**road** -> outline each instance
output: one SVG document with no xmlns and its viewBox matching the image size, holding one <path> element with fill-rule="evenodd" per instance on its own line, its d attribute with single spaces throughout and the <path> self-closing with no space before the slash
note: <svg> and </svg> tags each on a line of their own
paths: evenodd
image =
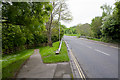
<svg viewBox="0 0 120 80">
<path fill-rule="evenodd" d="M 113 47 L 102 45 L 98 42 L 98 43 L 93 41 L 84 39 L 82 38 L 78 38 L 70 36 L 64 36 L 64 40 L 67 41 L 68 44 L 77 60 L 78 60 L 78 62 L 82 68 L 84 72 L 87 76 L 89 78 L 118 78 L 118 49 Z"/>
</svg>

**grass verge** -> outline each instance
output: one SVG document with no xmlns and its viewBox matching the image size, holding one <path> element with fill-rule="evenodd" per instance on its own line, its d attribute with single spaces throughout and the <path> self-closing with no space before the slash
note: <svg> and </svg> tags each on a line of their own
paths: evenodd
<svg viewBox="0 0 120 80">
<path fill-rule="evenodd" d="M 3 80 L 6 80 L 4 79 L 12 77 L 16 74 L 15 73 L 20 67 L 24 62 L 26 60 L 30 57 L 30 54 L 31 56 L 34 51 L 33 49 L 28 49 L 30 50 L 25 50 L 18 52 L 17 52 L 14 54 L 7 55 L 3 55 L 2 60 L 2 76 Z"/>
<path fill-rule="evenodd" d="M 88 39 L 96 41 L 101 41 L 101 39 L 93 38 L 86 38 Z"/>
<path fill-rule="evenodd" d="M 78 34 L 65 34 L 63 35 L 70 36 L 78 36 Z"/>
<path fill-rule="evenodd" d="M 53 47 L 45 46 L 47 47 L 41 47 L 39 48 L 42 59 L 44 63 L 52 63 L 61 62 L 65 62 L 69 61 L 68 53 L 67 52 L 67 48 L 65 43 L 63 40 L 62 44 L 60 54 L 56 55 L 55 52 L 59 47 L 59 42 L 57 42 L 53 43 Z"/>
</svg>

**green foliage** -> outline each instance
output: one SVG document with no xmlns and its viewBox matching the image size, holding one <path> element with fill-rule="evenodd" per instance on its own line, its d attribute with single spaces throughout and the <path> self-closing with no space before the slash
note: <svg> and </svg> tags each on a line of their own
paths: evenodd
<svg viewBox="0 0 120 80">
<path fill-rule="evenodd" d="M 116 18 L 119 25 L 120 23 L 120 1 L 119 1 L 115 3 L 115 7 L 116 6 L 114 10 L 113 14 Z"/>
<path fill-rule="evenodd" d="M 23 32 L 22 31 L 19 25 L 5 24 L 3 24 L 2 33 L 2 41 L 3 47 L 2 45 L 3 52 L 9 53 L 13 53 L 13 52 L 22 48 L 23 48 L 24 43 L 25 45 L 26 39 Z M 18 47 L 20 48 L 17 48 Z"/>
<path fill-rule="evenodd" d="M 105 4 L 104 5 L 100 7 L 103 11 L 102 16 L 103 17 L 108 16 L 106 15 L 111 15 L 113 11 L 112 6 Z"/>
<path fill-rule="evenodd" d="M 2 60 L 2 77 L 4 80 L 8 80 L 5 78 L 9 78 L 14 76 L 16 71 L 18 70 L 23 63 L 24 61 L 28 59 L 31 54 L 32 56 L 33 51 L 34 53 L 33 49 L 28 49 L 30 50 L 25 50 L 18 52 L 14 53 L 16 54 L 3 55 Z"/>
<path fill-rule="evenodd" d="M 91 25 L 87 23 L 85 24 L 82 25 L 82 24 L 77 25 L 76 29 L 78 34 L 81 36 L 91 36 L 92 34 L 90 26 Z"/>
<path fill-rule="evenodd" d="M 101 27 L 102 29 L 101 28 L 102 36 L 102 40 L 108 42 L 114 42 L 112 41 L 116 42 L 120 42 L 120 34 L 119 36 L 120 30 L 120 1 L 117 1 L 115 4 L 115 8 L 113 12 L 113 14 L 105 16 L 103 19 L 103 22 L 101 23 L 103 23 Z"/>
<path fill-rule="evenodd" d="M 40 49 L 40 53 L 43 61 L 45 63 L 51 63 L 60 62 L 64 62 L 69 61 L 68 53 L 67 52 L 67 48 L 65 42 L 62 42 L 62 44 L 60 54 L 56 55 L 55 52 L 58 48 L 59 46 L 59 42 L 55 42 L 54 44 L 53 42 L 53 47 L 48 47 L 50 46 L 45 47 L 41 47 Z"/>
<path fill-rule="evenodd" d="M 50 17 L 50 13 L 51 13 L 53 9 L 52 9 L 53 7 L 50 2 L 13 2 L 9 3 L 4 1 L 5 2 L 2 2 L 2 39 L 3 39 L 2 42 L 3 63 L 3 78 L 10 77 L 11 77 L 15 74 L 14 73 L 20 66 L 32 53 L 31 52 L 33 51 L 22 51 L 25 49 L 34 48 L 32 47 L 40 46 L 45 43 L 47 43 L 48 38 L 47 37 L 46 24 L 44 23 L 48 22 L 48 21 Z M 59 31 L 58 23 L 56 24 L 52 24 L 52 38 L 53 42 L 58 41 L 59 35 L 58 29 Z M 64 34 L 64 30 L 62 30 L 66 27 L 60 24 L 60 33 L 61 39 Z M 61 55 L 62 56 L 57 56 L 62 59 L 59 61 L 65 60 L 63 61 L 67 61 L 68 57 L 65 56 L 65 57 Z M 58 47 L 59 46 L 55 47 L 51 48 L 51 50 L 54 48 L 56 51 Z M 17 51 L 21 51 L 22 52 L 17 52 Z M 67 54 L 66 51 L 65 54 Z M 1 32 L 1 27 L 0 30 Z M 59 45 L 58 43 L 57 45 Z"/>
<path fill-rule="evenodd" d="M 98 41 L 101 41 L 101 39 L 95 38 L 91 38 L 87 37 L 87 39 Z"/>
<path fill-rule="evenodd" d="M 93 32 L 94 37 L 99 38 L 101 37 L 101 33 L 100 29 L 102 24 L 102 17 L 95 17 L 93 20 L 92 18 L 91 29 Z"/>
<path fill-rule="evenodd" d="M 2 34 L 3 44 L 2 49 L 3 47 L 3 53 L 9 54 L 7 53 L 13 53 L 17 51 L 34 47 L 39 46 L 44 43 L 47 43 L 47 36 L 46 31 L 45 24 L 48 20 L 50 16 L 50 12 L 52 11 L 52 7 L 51 3 L 47 2 L 38 2 L 40 3 L 34 2 L 19 2 L 21 3 L 15 2 L 11 2 L 11 4 L 7 2 L 2 2 L 3 5 L 2 10 L 2 16 L 4 20 L 3 21 L 3 28 Z"/>
<path fill-rule="evenodd" d="M 78 36 L 78 34 L 65 34 L 63 35 L 70 36 Z"/>
<path fill-rule="evenodd" d="M 52 33 L 52 42 L 55 42 L 59 40 L 59 26 L 60 26 L 60 39 L 63 37 L 64 34 L 64 28 L 66 27 L 62 25 L 60 23 L 58 24 L 58 22 L 57 21 L 54 21 L 52 22 L 52 26 L 51 27 L 52 27 L 52 32 L 51 33 Z M 59 24 L 60 24 L 60 25 Z"/>
<path fill-rule="evenodd" d="M 119 42 L 120 40 L 120 35 L 119 37 L 120 29 L 120 1 L 117 1 L 115 4 L 115 6 L 114 11 L 110 5 L 103 4 L 105 5 L 101 6 L 101 8 L 103 11 L 103 13 L 101 17 L 96 17 L 92 20 L 91 27 L 92 30 L 94 34 L 94 37 L 99 38 L 101 38 L 102 41 L 109 42 Z"/>
<path fill-rule="evenodd" d="M 104 24 L 100 27 L 102 27 L 101 32 L 102 32 L 102 36 L 103 40 L 108 41 L 115 41 L 119 42 L 120 38 L 120 34 L 119 36 L 120 30 L 120 24 L 118 20 L 115 15 L 112 15 L 105 17 L 103 23 Z"/>
<path fill-rule="evenodd" d="M 16 2 L 12 2 L 12 5 L 7 2 L 3 2 L 2 13 L 3 18 L 7 19 L 7 22 L 5 23 L 11 23 L 17 25 L 25 25 L 23 26 L 30 28 L 28 29 L 32 30 L 39 27 L 40 24 L 40 27 L 44 25 L 44 24 L 47 20 L 49 17 L 49 11 L 53 10 L 52 9 L 50 4 L 46 2 L 38 2 L 40 3 L 34 2 L 28 2 L 30 3 L 24 2 L 18 2 L 20 3 Z M 45 8 L 42 7 L 44 6 Z"/>
<path fill-rule="evenodd" d="M 67 28 L 64 30 L 65 34 L 77 34 L 76 30 L 76 26 L 72 26 L 74 27 Z"/>
<path fill-rule="evenodd" d="M 45 43 L 47 43 L 47 37 L 45 31 L 44 32 L 40 31 L 42 32 L 36 32 L 32 35 L 34 35 L 34 39 L 32 41 L 34 42 L 34 46 L 37 46 L 35 47 L 40 46 L 40 44 Z"/>
</svg>

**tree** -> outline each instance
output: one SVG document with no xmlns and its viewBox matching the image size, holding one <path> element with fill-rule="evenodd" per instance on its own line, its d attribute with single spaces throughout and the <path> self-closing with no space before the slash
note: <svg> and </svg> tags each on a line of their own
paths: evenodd
<svg viewBox="0 0 120 80">
<path fill-rule="evenodd" d="M 111 15 L 104 17 L 103 21 L 102 30 L 101 28 L 102 35 L 102 39 L 106 41 L 115 41 L 119 42 L 120 40 L 120 34 L 119 36 L 120 30 L 120 1 L 117 1 L 115 4 L 115 9 L 112 15 Z"/>
<path fill-rule="evenodd" d="M 101 34 L 100 27 L 101 29 L 102 21 L 102 17 L 95 17 L 93 20 L 92 18 L 91 29 L 93 31 L 94 37 L 99 38 L 100 38 Z"/>
<path fill-rule="evenodd" d="M 80 36 L 91 36 L 91 31 L 90 24 L 86 23 L 87 24 L 81 24 L 77 25 L 76 29 L 78 34 L 80 34 Z"/>
<path fill-rule="evenodd" d="M 48 39 L 48 45 L 51 46 L 52 46 L 51 33 L 51 29 L 52 21 L 54 20 L 58 20 L 56 24 L 58 24 L 60 20 L 66 21 L 70 21 L 72 19 L 70 13 L 64 0 L 60 1 L 58 0 L 54 2 L 52 2 L 53 10 L 51 11 L 51 15 L 49 16 L 51 16 L 49 20 L 46 24 L 47 33 Z"/>
<path fill-rule="evenodd" d="M 72 26 L 74 27 L 67 28 L 64 30 L 65 34 L 77 34 L 76 30 L 76 26 Z"/>
<path fill-rule="evenodd" d="M 18 50 L 22 49 L 26 41 L 26 39 L 23 32 L 22 31 L 22 30 L 19 25 L 5 24 L 3 24 L 4 27 L 2 29 L 2 41 L 3 47 L 2 45 L 3 52 L 8 53 L 12 53 Z"/>
<path fill-rule="evenodd" d="M 44 24 L 47 20 L 48 17 L 49 19 L 49 13 L 51 9 L 51 5 L 47 2 L 39 2 L 41 3 L 33 2 L 19 2 L 21 3 L 15 2 L 11 2 L 11 4 L 7 2 L 2 2 L 3 6 L 2 7 L 2 15 L 3 19 L 7 20 L 3 22 L 6 23 L 10 23 L 14 25 L 21 25 L 26 27 L 33 32 L 34 28 L 36 31 L 39 27 L 43 28 Z"/>
<path fill-rule="evenodd" d="M 112 6 L 105 4 L 104 5 L 100 7 L 103 11 L 102 16 L 103 17 L 109 15 L 111 15 L 113 11 Z"/>
<path fill-rule="evenodd" d="M 2 2 L 2 20 L 3 18 L 2 23 L 3 21 L 2 30 L 3 30 L 2 33 L 3 44 L 2 49 L 3 49 L 3 53 L 14 53 L 16 51 L 21 50 L 25 48 L 29 48 L 37 46 L 40 44 L 45 43 L 47 43 L 47 41 L 45 29 L 45 24 L 48 20 L 50 16 L 51 7 L 52 7 L 50 3 L 48 2 L 38 2 L 40 3 L 32 2 L 4 2 L 6 1 Z"/>
<path fill-rule="evenodd" d="M 104 5 L 100 7 L 103 11 L 102 16 L 103 17 L 96 17 L 92 19 L 91 28 L 92 32 L 93 30 L 94 37 L 99 38 L 101 38 L 102 34 L 100 28 L 101 30 L 101 26 L 103 21 L 102 20 L 106 17 L 110 15 L 112 15 L 113 10 L 112 7 L 112 6 L 105 4 Z"/>
<path fill-rule="evenodd" d="M 51 36 L 52 42 L 58 41 L 59 39 L 59 25 L 60 27 L 60 39 L 63 37 L 64 33 L 64 27 L 66 26 L 62 27 L 64 26 L 60 24 L 62 23 L 58 23 L 57 25 L 57 20 L 54 20 L 51 27 L 53 28 L 51 28 L 52 38 Z"/>
</svg>

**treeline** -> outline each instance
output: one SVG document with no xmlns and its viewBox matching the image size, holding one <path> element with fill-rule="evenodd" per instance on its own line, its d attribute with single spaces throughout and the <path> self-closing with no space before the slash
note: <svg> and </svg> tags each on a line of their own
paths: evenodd
<svg viewBox="0 0 120 80">
<path fill-rule="evenodd" d="M 115 7 L 114 10 L 111 6 L 104 4 L 105 5 L 101 6 L 102 11 L 103 10 L 102 16 L 100 17 L 96 17 L 92 20 L 91 27 L 91 28 L 93 32 L 93 36 L 97 38 L 101 38 L 101 40 L 109 42 L 115 41 L 116 42 L 120 42 L 120 34 L 119 36 L 120 30 L 120 6 L 119 8 L 120 4 L 120 1 L 118 1 L 115 3 Z"/>
<path fill-rule="evenodd" d="M 77 25 L 76 30 L 79 35 L 78 37 L 83 36 L 92 36 L 92 32 L 91 29 L 90 24 L 86 23 L 87 24 L 81 24 Z"/>
<path fill-rule="evenodd" d="M 20 50 L 36 47 L 38 46 L 49 45 L 49 41 L 51 41 L 51 46 L 52 44 L 52 42 L 58 41 L 59 39 L 59 25 L 60 27 L 60 35 L 61 39 L 64 33 L 63 28 L 63 27 L 60 22 L 56 19 L 53 18 L 53 15 L 50 15 L 53 13 L 54 9 L 55 6 L 52 6 L 56 4 L 55 2 L 49 3 L 51 2 L 2 2 L 2 53 L 4 54 L 13 53 Z M 57 7 L 62 6 L 59 4 L 57 4 Z M 60 17 L 59 15 L 59 19 L 60 21 Z M 57 12 L 56 17 L 58 14 Z M 52 22 L 51 20 L 52 17 Z M 59 9 L 58 11 L 60 11 Z"/>
<path fill-rule="evenodd" d="M 80 36 L 88 36 L 92 38 L 97 38 L 103 40 L 101 41 L 112 42 L 120 42 L 120 34 L 119 36 L 120 30 L 120 6 L 119 8 L 120 4 L 120 1 L 116 1 L 115 6 L 115 8 L 113 8 L 109 5 L 105 4 L 104 5 L 100 7 L 103 11 L 102 16 L 98 16 L 92 19 L 92 23 L 91 24 L 85 23 L 87 24 L 78 24 L 76 28 L 77 35 L 78 33 L 79 35 Z M 73 30 L 73 28 L 68 28 L 70 29 L 69 32 Z"/>
<path fill-rule="evenodd" d="M 72 26 L 74 27 L 66 28 L 65 26 L 64 31 L 64 33 L 67 34 L 77 34 L 76 30 L 76 26 Z"/>
</svg>

